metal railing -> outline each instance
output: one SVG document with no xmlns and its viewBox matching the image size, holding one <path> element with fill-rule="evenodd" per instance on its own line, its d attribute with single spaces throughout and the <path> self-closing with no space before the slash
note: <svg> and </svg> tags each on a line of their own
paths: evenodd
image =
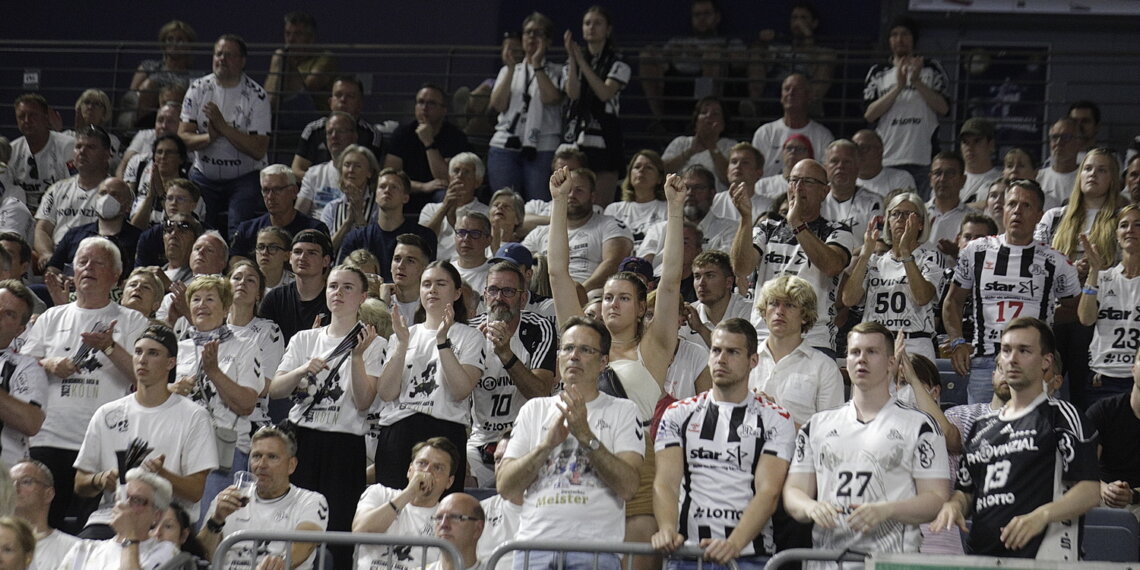
<svg viewBox="0 0 1140 570">
<path fill-rule="evenodd" d="M 775 554 L 769 561 L 764 570 L 778 570 L 788 564 L 807 561 L 832 562 L 838 563 L 841 569 L 844 562 L 850 562 L 863 563 L 868 556 L 867 554 L 855 552 L 848 550 L 820 550 L 805 548 L 796 548 L 782 551 Z"/>
<path fill-rule="evenodd" d="M 420 560 L 427 560 L 426 554 L 429 549 L 438 549 L 442 556 L 447 556 L 453 564 L 452 568 L 464 568 L 462 556 L 453 544 L 444 540 L 428 537 L 405 536 L 373 533 L 300 531 L 263 531 L 241 530 L 225 536 L 221 541 L 215 551 L 211 568 L 219 569 L 224 568 L 225 557 L 234 545 L 242 542 L 255 541 L 312 543 L 326 545 L 408 546 L 419 549 L 425 554 Z M 313 568 L 323 568 L 327 551 L 322 548 L 316 551 Z M 285 549 L 286 568 L 293 568 L 291 550 Z"/>
<path fill-rule="evenodd" d="M 529 540 L 527 541 L 511 541 L 503 544 L 496 548 L 485 562 L 485 568 L 493 570 L 502 558 L 514 552 L 522 552 L 524 557 L 524 568 L 532 552 L 558 552 L 555 569 L 562 570 L 565 566 L 565 554 L 570 553 L 594 554 L 594 568 L 597 569 L 600 556 L 604 554 L 626 555 L 622 563 L 625 570 L 630 570 L 635 556 L 662 556 L 661 552 L 653 548 L 649 543 L 637 542 L 589 542 Z M 677 549 L 670 557 L 691 558 L 698 562 L 698 568 L 704 564 L 702 559 L 703 549 L 695 546 L 686 545 Z"/>
</svg>

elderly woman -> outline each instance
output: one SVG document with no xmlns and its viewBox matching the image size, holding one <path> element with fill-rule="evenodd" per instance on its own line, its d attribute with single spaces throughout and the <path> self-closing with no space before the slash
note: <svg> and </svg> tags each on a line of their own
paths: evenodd
<svg viewBox="0 0 1140 570">
<path fill-rule="evenodd" d="M 35 551 L 36 539 L 32 529 L 26 522 L 21 519 L 10 516 L 1 516 L 0 521 L 0 568 L 7 570 L 26 570 L 31 566 Z M 6 486 L 11 487 L 11 483 Z"/>
<path fill-rule="evenodd" d="M 469 212 L 479 212 L 489 216 L 489 207 L 476 199 L 476 190 L 482 186 L 486 171 L 482 161 L 475 153 L 463 152 L 451 158 L 449 165 L 449 184 L 442 202 L 428 204 L 421 210 L 418 223 L 434 231 L 438 239 L 436 259 L 449 260 L 455 256 L 455 233 L 454 226 L 463 215 Z"/>
<path fill-rule="evenodd" d="M 351 230 L 376 222 L 377 208 L 374 198 L 377 177 L 381 169 L 379 162 L 372 151 L 366 147 L 354 144 L 347 146 L 335 160 L 335 165 L 339 174 L 339 189 L 342 195 L 322 205 L 312 204 L 314 211 L 320 206 L 319 219 L 330 229 L 334 249 L 339 249 L 342 242 Z M 299 210 L 304 211 L 305 206 L 299 200 Z"/>
<path fill-rule="evenodd" d="M 265 376 L 260 369 L 259 347 L 249 339 L 235 335 L 226 322 L 234 294 L 230 281 L 223 277 L 212 275 L 197 276 L 187 287 L 185 297 L 190 309 L 188 316 L 193 326 L 188 332 L 188 338 L 179 342 L 178 359 L 176 371 L 177 381 L 169 385 L 170 391 L 190 398 L 211 413 L 217 442 L 220 468 L 210 473 L 201 503 L 203 514 L 215 495 L 231 483 L 230 467 L 236 470 L 247 470 L 251 428 L 249 416 L 254 410 L 258 396 L 266 389 Z"/>
<path fill-rule="evenodd" d="M 138 311 L 149 319 L 155 319 L 156 312 L 161 304 L 163 295 L 166 288 L 158 275 L 157 268 L 153 267 L 138 267 L 131 272 L 123 287 L 120 302 L 122 306 Z"/>
<path fill-rule="evenodd" d="M 855 306 L 865 301 L 864 321 L 879 321 L 892 330 L 905 333 L 907 341 L 906 348 L 910 353 L 922 355 L 932 360 L 936 358 L 933 340 L 935 330 L 934 309 L 943 276 L 942 254 L 926 245 L 930 226 L 929 215 L 921 198 L 916 193 L 906 192 L 894 196 L 889 202 L 882 240 L 891 247 L 885 254 L 874 254 L 874 248 L 879 239 L 881 217 L 877 216 L 867 226 L 864 241 L 851 274 L 842 291 L 843 305 Z"/>
<path fill-rule="evenodd" d="M 512 50 L 505 46 L 501 57 L 505 64 L 496 78 L 489 101 L 491 108 L 500 113 L 488 154 L 488 166 L 492 188 L 512 187 L 520 191 L 526 198 L 549 200 L 548 180 L 554 153 L 561 141 L 561 103 L 564 95 L 560 89 L 562 65 L 550 62 L 546 56 L 553 35 L 554 23 L 543 14 L 536 12 L 524 18 L 522 31 L 524 60 L 520 62 Z"/>
<path fill-rule="evenodd" d="M 694 109 L 692 121 L 693 136 L 677 136 L 666 148 L 662 156 L 666 172 L 677 172 L 690 165 L 700 164 L 716 174 L 716 191 L 727 191 L 727 182 L 728 156 L 736 141 L 722 136 L 728 121 L 722 102 L 716 96 L 705 96 L 697 102 Z"/>
<path fill-rule="evenodd" d="M 488 247 L 492 252 L 496 251 L 503 243 L 520 242 L 525 235 L 524 227 L 525 217 L 525 205 L 521 196 L 509 188 L 504 188 L 495 192 L 491 200 L 489 217 L 491 222 L 491 243 Z"/>
</svg>

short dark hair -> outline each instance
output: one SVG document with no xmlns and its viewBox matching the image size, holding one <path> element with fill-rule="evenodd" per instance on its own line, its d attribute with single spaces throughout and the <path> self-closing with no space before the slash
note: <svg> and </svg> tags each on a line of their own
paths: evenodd
<svg viewBox="0 0 1140 570">
<path fill-rule="evenodd" d="M 728 277 L 734 277 L 735 275 L 731 262 L 730 256 L 725 252 L 718 250 L 705 250 L 696 256 L 691 264 L 692 268 L 696 268 L 709 265 L 713 265 L 717 267 Z"/>
<path fill-rule="evenodd" d="M 982 224 L 986 226 L 987 228 L 988 235 L 998 235 L 998 228 L 996 222 L 990 217 L 981 213 L 972 212 L 965 215 L 962 220 L 959 227 L 959 233 L 961 233 L 961 228 L 965 226 L 966 223 Z"/>
<path fill-rule="evenodd" d="M 0 241 L 9 241 L 17 243 L 21 259 L 18 263 L 23 263 L 30 262 L 32 257 L 31 247 L 24 237 L 15 232 L 9 231 L 0 231 Z"/>
<path fill-rule="evenodd" d="M 21 104 L 38 106 L 44 113 L 50 113 L 50 106 L 46 99 L 41 95 L 37 93 L 26 93 L 17 97 L 14 102 L 13 107 L 17 106 Z"/>
<path fill-rule="evenodd" d="M 236 43 L 239 47 L 239 51 L 243 58 L 248 56 L 248 47 L 244 39 L 240 35 L 231 33 L 220 35 L 215 43 L 223 41 L 228 41 Z"/>
<path fill-rule="evenodd" d="M 159 143 L 166 141 L 172 141 L 175 145 L 179 153 L 180 158 L 183 164 L 187 164 L 189 160 L 188 155 L 188 148 L 182 138 L 173 133 L 169 133 L 156 138 L 152 144 L 152 156 Z M 161 189 L 165 191 L 165 188 Z"/>
<path fill-rule="evenodd" d="M 27 310 L 21 320 L 21 325 L 27 325 L 34 308 L 36 298 L 34 293 L 25 285 L 20 281 L 15 279 L 0 280 L 0 290 L 6 289 L 26 304 Z"/>
<path fill-rule="evenodd" d="M 694 175 L 704 179 L 707 185 L 714 190 L 716 189 L 716 183 L 715 174 L 705 166 L 700 164 L 692 164 L 685 167 L 677 173 L 682 179 L 687 176 Z"/>
<path fill-rule="evenodd" d="M 449 475 L 453 476 L 456 474 L 460 457 L 457 446 L 446 437 L 438 436 L 419 442 L 413 447 L 411 458 L 414 459 L 422 449 L 429 447 L 437 449 L 448 454 L 450 460 Z"/>
<path fill-rule="evenodd" d="M 426 82 L 421 85 L 420 90 L 427 89 L 435 90 L 441 97 L 445 108 L 449 106 L 448 101 L 449 94 L 443 87 L 436 83 L 432 82 Z"/>
<path fill-rule="evenodd" d="M 149 326 L 139 335 L 138 340 L 147 339 L 157 342 L 166 348 L 170 357 L 176 358 L 178 354 L 178 339 L 172 329 L 162 324 L 153 324 Z"/>
<path fill-rule="evenodd" d="M 301 243 L 311 243 L 319 245 L 322 250 L 322 254 L 331 258 L 335 255 L 335 250 L 330 239 L 327 234 L 315 229 L 306 229 L 297 233 L 292 239 L 291 246 Z"/>
<path fill-rule="evenodd" d="M 1098 104 L 1090 100 L 1079 100 L 1070 104 L 1068 110 L 1067 115 L 1076 109 L 1087 109 L 1091 111 L 1095 123 L 1099 124 L 1101 121 L 1101 112 Z"/>
<path fill-rule="evenodd" d="M 937 153 L 931 161 L 932 166 L 933 162 L 939 160 L 956 162 L 959 166 L 958 170 L 960 174 L 965 172 L 965 164 L 964 159 L 961 154 L 955 151 L 942 151 Z"/>
<path fill-rule="evenodd" d="M 403 183 L 405 192 L 410 194 L 412 186 L 410 178 L 405 171 L 388 167 L 382 169 L 377 175 L 376 179 L 378 182 L 380 178 L 390 175 L 398 177 Z"/>
<path fill-rule="evenodd" d="M 1014 330 L 1023 329 L 1035 329 L 1038 331 L 1040 340 L 1039 345 L 1043 354 L 1053 354 L 1056 349 L 1056 341 L 1052 329 L 1043 321 L 1033 317 L 1022 316 L 1011 320 L 1006 326 L 1002 333 L 1002 335 Z"/>
<path fill-rule="evenodd" d="M 757 333 L 754 326 L 748 321 L 737 317 L 724 320 L 717 325 L 714 330 L 722 330 L 729 333 L 744 335 L 747 343 L 749 357 L 758 353 L 758 340 Z"/>
<path fill-rule="evenodd" d="M 334 85 L 338 82 L 347 83 L 356 86 L 362 95 L 364 94 L 364 84 L 355 74 L 344 74 L 336 76 L 330 85 Z"/>
<path fill-rule="evenodd" d="M 600 336 L 600 351 L 603 356 L 608 356 L 612 343 L 612 337 L 609 331 L 604 324 L 599 320 L 580 315 L 576 315 L 566 320 L 560 330 L 559 336 L 564 337 L 569 330 L 576 326 L 585 326 L 595 331 Z"/>
<path fill-rule="evenodd" d="M 101 127 L 96 125 L 89 125 L 76 134 L 76 138 L 82 137 L 89 138 L 94 138 L 99 140 L 104 149 L 111 150 L 111 139 L 109 133 Z"/>
<path fill-rule="evenodd" d="M 416 234 L 408 233 L 397 235 L 396 241 L 397 245 L 404 245 L 418 247 L 425 256 L 427 261 L 430 262 L 434 259 L 434 252 L 423 238 Z"/>
<path fill-rule="evenodd" d="M 906 28 L 911 34 L 915 45 L 917 45 L 920 34 L 920 29 L 916 20 L 905 15 L 895 16 L 886 29 L 888 36 L 892 30 L 898 27 Z"/>
</svg>

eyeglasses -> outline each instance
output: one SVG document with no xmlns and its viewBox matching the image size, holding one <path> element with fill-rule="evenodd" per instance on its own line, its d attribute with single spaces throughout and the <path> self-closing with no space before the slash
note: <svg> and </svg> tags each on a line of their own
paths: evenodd
<svg viewBox="0 0 1140 570">
<path fill-rule="evenodd" d="M 788 181 L 789 186 L 794 186 L 804 184 L 827 185 L 827 182 L 811 177 L 790 177 Z"/>
<path fill-rule="evenodd" d="M 280 194 L 286 191 L 295 185 L 284 185 L 286 186 L 270 187 L 263 187 L 261 190 L 263 194 Z"/>
<path fill-rule="evenodd" d="M 601 354 L 601 350 L 600 349 L 585 345 L 566 344 L 561 346 L 559 349 L 560 354 L 567 355 L 573 354 L 576 351 L 587 356 L 595 356 Z"/>
<path fill-rule="evenodd" d="M 508 299 L 514 298 L 520 289 L 509 287 L 504 287 L 502 288 L 494 286 L 488 286 L 484 289 L 484 293 L 489 297 L 501 296 Z"/>
<path fill-rule="evenodd" d="M 190 222 L 180 221 L 168 221 L 163 222 L 163 229 L 164 233 L 173 233 L 179 230 L 184 230 L 188 231 L 193 230 L 193 226 Z"/>
<path fill-rule="evenodd" d="M 287 249 L 283 247 L 275 244 L 257 244 L 255 247 L 255 251 L 259 253 L 267 253 L 274 254 L 282 252 Z"/>
<path fill-rule="evenodd" d="M 13 480 L 13 484 L 17 487 L 28 487 L 38 485 L 45 487 L 49 487 L 48 483 L 33 477 L 24 477 L 17 479 Z"/>
<path fill-rule="evenodd" d="M 909 217 L 913 215 L 917 215 L 917 212 L 909 211 L 904 211 L 896 210 L 889 213 L 888 216 L 891 219 L 903 219 Z"/>
<path fill-rule="evenodd" d="M 457 237 L 461 239 L 470 239 L 477 240 L 482 238 L 486 233 L 482 230 L 458 229 L 455 232 Z"/>
<path fill-rule="evenodd" d="M 430 518 L 436 524 L 440 524 L 445 520 L 452 523 L 462 522 L 480 521 L 484 519 L 466 515 L 447 513 L 437 513 Z"/>
<path fill-rule="evenodd" d="M 125 502 L 131 507 L 135 507 L 142 508 L 149 507 L 152 503 L 151 499 L 143 497 L 137 496 L 128 496 Z"/>
</svg>

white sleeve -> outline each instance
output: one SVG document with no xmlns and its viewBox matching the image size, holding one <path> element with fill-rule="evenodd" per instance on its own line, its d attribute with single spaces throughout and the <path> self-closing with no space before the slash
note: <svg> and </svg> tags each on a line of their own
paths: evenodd
<svg viewBox="0 0 1140 570">
<path fill-rule="evenodd" d="M 645 435 L 638 421 L 639 413 L 637 405 L 628 400 L 620 400 L 616 403 L 621 407 L 629 408 L 628 411 L 622 410 L 619 414 L 615 414 L 613 431 L 609 442 L 606 442 L 608 449 L 615 454 L 626 452 L 633 452 L 643 456 L 645 452 Z"/>
<path fill-rule="evenodd" d="M 792 457 L 792 462 L 789 469 L 790 473 L 815 473 L 814 458 L 811 446 L 811 440 L 809 435 L 812 421 L 810 420 L 803 425 L 796 436 L 795 444 Z"/>
</svg>

